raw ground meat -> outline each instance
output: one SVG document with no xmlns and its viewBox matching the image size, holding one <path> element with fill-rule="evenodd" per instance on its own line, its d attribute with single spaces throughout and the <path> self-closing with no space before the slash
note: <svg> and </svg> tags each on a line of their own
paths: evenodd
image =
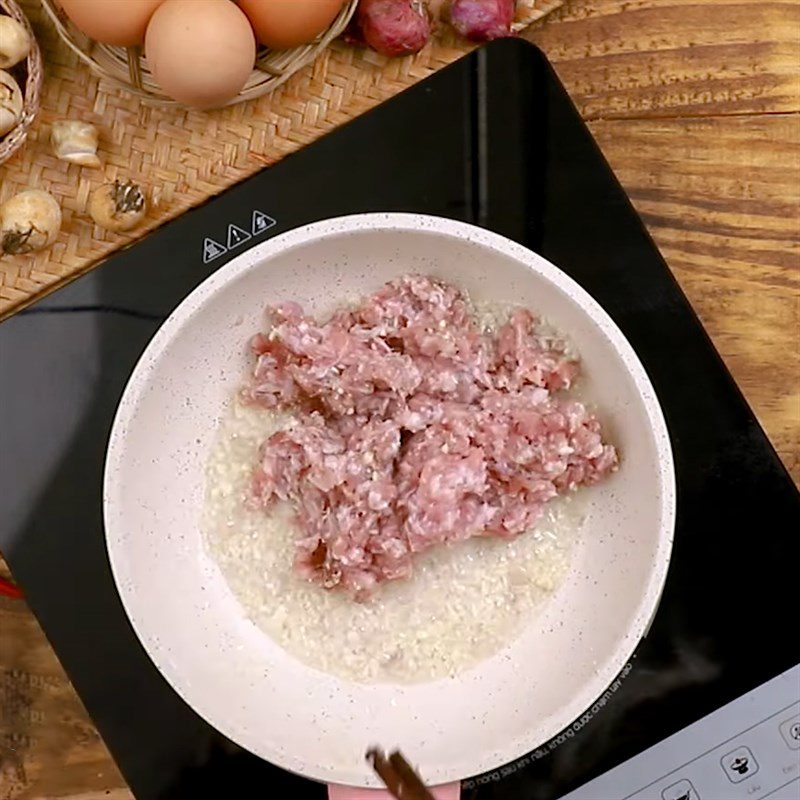
<svg viewBox="0 0 800 800">
<path fill-rule="evenodd" d="M 567 355 L 562 344 L 538 333 L 532 313 L 518 308 L 495 333 L 481 330 L 464 295 L 451 285 L 413 274 L 389 284 L 353 309 L 339 310 L 323 325 L 304 315 L 300 306 L 290 302 L 270 309 L 272 329 L 251 339 L 256 365 L 244 395 L 250 403 L 294 412 L 291 425 L 264 441 L 253 479 L 253 501 L 267 508 L 278 499 L 294 504 L 301 533 L 296 545 L 296 567 L 302 575 L 330 589 L 346 590 L 356 599 L 365 599 L 380 582 L 407 577 L 412 572 L 413 554 L 440 544 L 480 535 L 516 537 L 536 524 L 549 500 L 577 487 L 596 483 L 618 466 L 616 449 L 603 441 L 598 419 L 566 393 L 578 374 L 578 363 Z"/>
</svg>

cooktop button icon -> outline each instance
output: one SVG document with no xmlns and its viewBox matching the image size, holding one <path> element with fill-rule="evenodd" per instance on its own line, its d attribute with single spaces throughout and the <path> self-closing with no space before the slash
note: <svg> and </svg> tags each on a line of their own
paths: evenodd
<svg viewBox="0 0 800 800">
<path fill-rule="evenodd" d="M 787 745 L 792 749 L 800 749 L 800 714 L 784 721 L 780 725 L 780 732 Z"/>
<path fill-rule="evenodd" d="M 741 746 L 722 757 L 721 762 L 722 767 L 729 780 L 735 783 L 741 782 L 757 772 L 759 767 L 750 749 L 744 746 Z"/>
<path fill-rule="evenodd" d="M 662 790 L 661 795 L 662 800 L 702 800 L 690 781 L 685 778 L 674 783 Z"/>
</svg>

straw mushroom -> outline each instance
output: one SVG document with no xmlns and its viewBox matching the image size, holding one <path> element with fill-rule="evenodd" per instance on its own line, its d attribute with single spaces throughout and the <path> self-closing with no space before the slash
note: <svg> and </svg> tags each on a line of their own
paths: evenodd
<svg viewBox="0 0 800 800">
<path fill-rule="evenodd" d="M 22 93 L 14 77 L 4 70 L 0 69 L 0 136 L 4 135 L 16 127 L 22 117 L 23 103 Z"/>
<path fill-rule="evenodd" d="M 104 228 L 113 231 L 127 231 L 137 226 L 145 216 L 146 210 L 146 202 L 145 197 L 140 186 L 130 181 L 122 182 L 116 180 L 112 183 L 104 184 L 94 190 L 89 198 L 89 212 L 95 223 Z"/>
<path fill-rule="evenodd" d="M 0 206 L 0 254 L 16 255 L 41 250 L 54 242 L 60 229 L 62 220 L 60 207 L 54 197 L 46 191 L 32 189 L 23 191 L 13 196 Z"/>
<path fill-rule="evenodd" d="M 30 35 L 22 24 L 9 16 L 0 15 L 0 69 L 7 69 L 17 64 L 28 55 L 32 44 Z"/>
<path fill-rule="evenodd" d="M 51 129 L 51 141 L 54 153 L 59 159 L 89 167 L 100 167 L 101 163 L 96 153 L 98 145 L 98 131 L 91 123 L 75 120 L 60 120 L 54 122 Z"/>
</svg>

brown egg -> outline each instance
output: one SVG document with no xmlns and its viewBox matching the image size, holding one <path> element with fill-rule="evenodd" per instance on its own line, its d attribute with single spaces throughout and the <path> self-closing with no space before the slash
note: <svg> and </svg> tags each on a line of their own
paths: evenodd
<svg viewBox="0 0 800 800">
<path fill-rule="evenodd" d="M 84 33 L 96 41 L 111 45 L 132 46 L 141 44 L 144 40 L 147 23 L 156 9 L 164 0 L 59 0 L 61 6 L 72 22 Z"/>
<path fill-rule="evenodd" d="M 247 19 L 238 6 L 229 0 L 165 0 L 152 17 L 146 33 L 145 44 L 146 60 L 155 80 L 166 94 L 183 104 L 203 109 L 218 107 L 235 97 L 244 86 L 254 66 L 256 47 L 255 37 Z"/>
<path fill-rule="evenodd" d="M 273 49 L 286 49 L 314 41 L 318 35 L 327 29 L 341 10 L 345 0 L 239 0 L 239 5 L 250 20 L 259 42 Z"/>
</svg>

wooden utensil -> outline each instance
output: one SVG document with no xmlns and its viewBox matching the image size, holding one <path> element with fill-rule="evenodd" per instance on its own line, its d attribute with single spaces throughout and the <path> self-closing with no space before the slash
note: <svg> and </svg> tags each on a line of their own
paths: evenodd
<svg viewBox="0 0 800 800">
<path fill-rule="evenodd" d="M 383 752 L 376 748 L 372 748 L 366 752 L 366 757 L 391 794 L 399 800 L 434 800 L 433 796 L 427 789 L 420 778 L 399 751 L 393 751 L 387 758 Z"/>
</svg>

